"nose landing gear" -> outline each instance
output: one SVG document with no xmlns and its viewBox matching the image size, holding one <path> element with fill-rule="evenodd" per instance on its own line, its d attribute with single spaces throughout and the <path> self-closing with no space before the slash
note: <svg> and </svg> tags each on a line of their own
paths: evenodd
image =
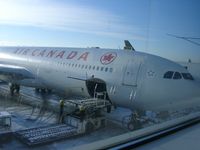
<svg viewBox="0 0 200 150">
<path fill-rule="evenodd" d="M 122 121 L 123 126 L 124 126 L 131 131 L 136 130 L 142 127 L 140 119 L 138 114 L 136 113 L 138 112 L 133 112 L 131 115 L 127 116 L 124 117 Z"/>
</svg>

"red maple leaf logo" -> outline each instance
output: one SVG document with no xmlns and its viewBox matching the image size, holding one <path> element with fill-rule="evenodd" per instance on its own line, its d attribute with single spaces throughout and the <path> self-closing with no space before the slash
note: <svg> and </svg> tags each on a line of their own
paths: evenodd
<svg viewBox="0 0 200 150">
<path fill-rule="evenodd" d="M 112 53 L 110 52 L 105 54 L 101 57 L 101 59 L 100 60 L 102 64 L 106 65 L 114 61 L 114 60 L 117 56 L 117 54 L 113 52 Z"/>
</svg>

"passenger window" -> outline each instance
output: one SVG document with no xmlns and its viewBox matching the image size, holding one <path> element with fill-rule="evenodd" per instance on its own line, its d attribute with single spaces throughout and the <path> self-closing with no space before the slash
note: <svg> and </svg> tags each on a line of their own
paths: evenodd
<svg viewBox="0 0 200 150">
<path fill-rule="evenodd" d="M 86 64 L 85 69 L 87 69 L 88 65 L 87 66 Z"/>
<path fill-rule="evenodd" d="M 113 68 L 110 68 L 110 72 L 113 72 Z"/>
<path fill-rule="evenodd" d="M 164 78 L 169 79 L 171 79 L 173 75 L 174 72 L 173 71 L 169 71 L 164 74 Z"/>
<path fill-rule="evenodd" d="M 91 66 L 89 66 L 89 71 L 91 68 Z"/>
<path fill-rule="evenodd" d="M 108 68 L 105 68 L 105 72 L 109 71 L 108 70 Z"/>
<path fill-rule="evenodd" d="M 96 70 L 97 68 L 97 72 L 99 70 L 99 66 L 97 66 Z"/>
<path fill-rule="evenodd" d="M 84 67 L 84 65 L 82 65 L 81 69 L 85 68 Z"/>
<path fill-rule="evenodd" d="M 93 70 L 95 70 L 95 66 L 93 66 Z"/>
<path fill-rule="evenodd" d="M 189 73 L 182 73 L 183 78 L 187 80 L 194 80 L 193 76 Z"/>
<path fill-rule="evenodd" d="M 103 71 L 104 67 L 101 67 L 101 71 Z"/>
<path fill-rule="evenodd" d="M 180 73 L 179 72 L 175 72 L 173 78 L 174 79 L 181 79 L 182 77 Z"/>
</svg>

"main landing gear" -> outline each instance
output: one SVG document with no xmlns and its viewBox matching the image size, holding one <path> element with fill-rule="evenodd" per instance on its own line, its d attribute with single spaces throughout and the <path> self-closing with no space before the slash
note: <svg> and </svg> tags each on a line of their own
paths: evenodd
<svg viewBox="0 0 200 150">
<path fill-rule="evenodd" d="M 11 84 L 10 87 L 10 93 L 12 97 L 14 94 L 19 94 L 20 90 L 20 85 L 16 84 Z"/>
<path fill-rule="evenodd" d="M 41 88 L 35 88 L 35 92 L 38 93 L 43 93 L 41 94 L 47 93 L 51 93 L 53 91 L 51 89 Z"/>
</svg>

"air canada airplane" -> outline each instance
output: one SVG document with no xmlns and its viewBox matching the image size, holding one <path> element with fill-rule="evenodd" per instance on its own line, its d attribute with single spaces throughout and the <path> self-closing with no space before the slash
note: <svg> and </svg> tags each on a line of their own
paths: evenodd
<svg viewBox="0 0 200 150">
<path fill-rule="evenodd" d="M 154 111 L 165 110 L 178 109 L 196 105 L 200 103 L 200 86 L 186 69 L 178 64 L 169 60 L 153 55 L 132 50 L 122 50 L 93 48 L 71 48 L 37 47 L 0 47 L 0 80 L 10 83 L 10 89 L 12 94 L 15 91 L 19 92 L 19 86 L 25 86 L 39 88 L 53 89 L 61 91 L 69 95 L 77 95 L 87 97 L 94 97 L 95 91 L 98 92 L 106 93 L 106 99 L 112 102 L 114 105 L 128 108 L 132 110 L 150 110 Z"/>
</svg>

